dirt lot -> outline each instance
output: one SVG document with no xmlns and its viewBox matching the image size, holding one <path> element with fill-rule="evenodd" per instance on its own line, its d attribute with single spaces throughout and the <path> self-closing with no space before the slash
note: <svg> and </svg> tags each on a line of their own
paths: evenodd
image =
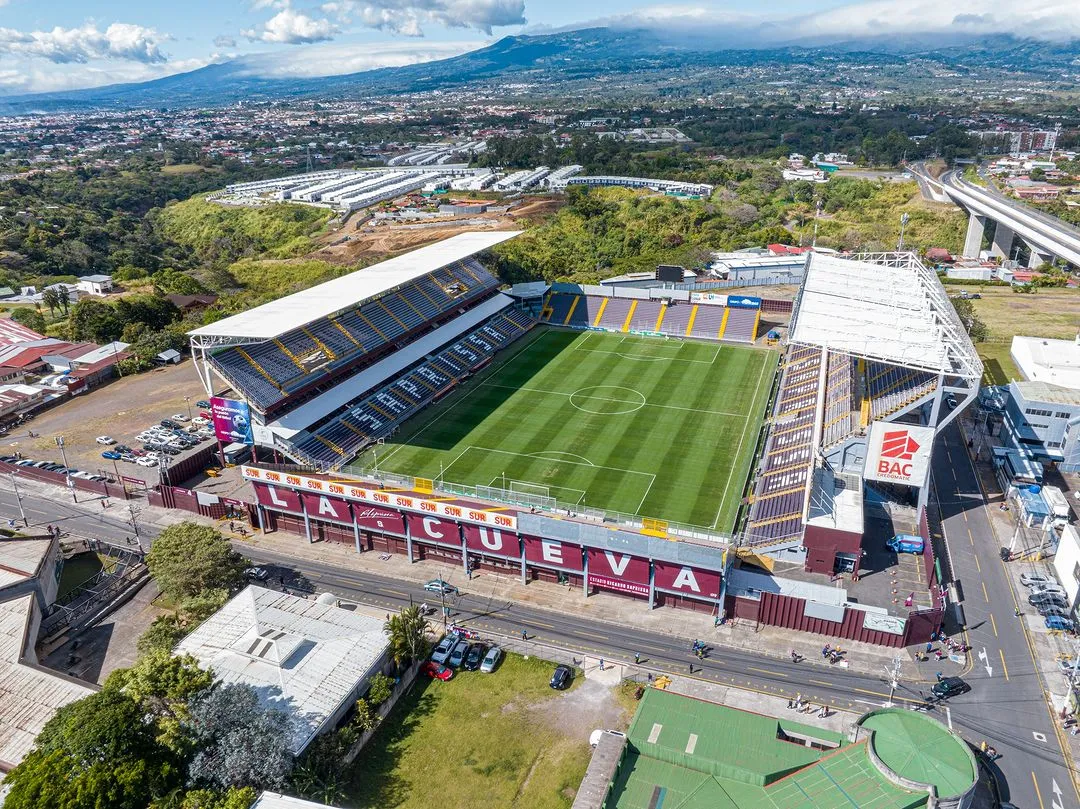
<svg viewBox="0 0 1080 809">
<path fill-rule="evenodd" d="M 73 398 L 54 408 L 38 415 L 23 428 L 0 439 L 0 447 L 8 453 L 19 451 L 26 457 L 62 462 L 61 454 L 55 442 L 56 436 L 63 435 L 68 461 L 73 467 L 89 472 L 107 468 L 111 472 L 111 463 L 101 458 L 102 447 L 95 442 L 96 436 L 109 435 L 119 442 L 135 446 L 134 436 L 150 425 L 177 413 L 187 414 L 188 406 L 183 397 L 189 395 L 191 410 L 195 412 L 195 401 L 205 398 L 205 391 L 200 387 L 192 360 L 186 360 L 180 364 L 117 380 Z M 121 474 L 134 474 L 133 470 L 148 471 L 140 467 L 120 464 Z M 38 437 L 28 438 L 27 431 L 33 431 Z"/>
</svg>

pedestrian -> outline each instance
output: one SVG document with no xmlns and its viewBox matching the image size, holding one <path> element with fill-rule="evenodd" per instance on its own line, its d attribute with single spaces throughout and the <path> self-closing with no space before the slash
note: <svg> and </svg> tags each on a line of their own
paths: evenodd
<svg viewBox="0 0 1080 809">
<path fill-rule="evenodd" d="M 926 645 L 926 653 L 929 653 L 928 654 L 933 651 L 933 645 L 932 641 L 928 641 Z"/>
<path fill-rule="evenodd" d="M 599 670 L 604 672 L 605 668 L 604 659 L 601 657 L 599 660 Z"/>
<path fill-rule="evenodd" d="M 653 680 L 653 676 L 651 672 L 649 672 L 648 674 L 647 672 L 647 680 L 650 684 Z"/>
<path fill-rule="evenodd" d="M 692 674 L 693 674 L 693 665 L 691 662 L 688 666 L 689 673 Z"/>
<path fill-rule="evenodd" d="M 527 633 L 526 629 L 522 629 L 521 634 L 521 635 L 523 641 L 527 641 Z"/>
<path fill-rule="evenodd" d="M 635 664 L 639 664 L 640 662 L 640 654 L 635 652 L 634 656 L 634 660 Z"/>
<path fill-rule="evenodd" d="M 936 673 L 936 678 L 937 682 L 941 682 L 943 678 L 943 673 L 939 671 L 937 672 Z"/>
</svg>

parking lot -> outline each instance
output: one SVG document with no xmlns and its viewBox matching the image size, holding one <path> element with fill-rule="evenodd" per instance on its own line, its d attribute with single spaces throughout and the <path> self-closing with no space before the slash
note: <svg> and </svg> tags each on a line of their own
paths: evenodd
<svg viewBox="0 0 1080 809">
<path fill-rule="evenodd" d="M 103 458 L 101 453 L 110 448 L 96 443 L 97 436 L 109 436 L 120 444 L 142 450 L 142 444 L 135 437 L 148 427 L 174 415 L 197 415 L 196 402 L 207 397 L 200 386 L 192 362 L 188 360 L 180 365 L 163 368 L 139 375 L 122 378 L 78 396 L 39 414 L 13 432 L 0 438 L 0 455 L 13 455 L 17 452 L 30 459 L 62 463 L 64 458 L 56 442 L 57 436 L 63 436 L 68 465 L 72 468 L 115 477 L 113 461 Z M 115 464 L 121 475 L 152 481 L 157 481 L 158 470 L 118 460 Z"/>
</svg>

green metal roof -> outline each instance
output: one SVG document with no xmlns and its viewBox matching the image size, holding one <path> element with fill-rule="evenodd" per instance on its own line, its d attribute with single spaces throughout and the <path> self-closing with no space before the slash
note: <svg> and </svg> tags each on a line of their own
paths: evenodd
<svg viewBox="0 0 1080 809">
<path fill-rule="evenodd" d="M 871 743 L 880 760 L 895 773 L 914 782 L 934 785 L 940 797 L 959 796 L 970 788 L 976 779 L 977 767 L 973 754 L 966 744 L 937 721 L 921 713 L 896 709 L 871 712 L 859 722 L 862 727 L 874 731 Z"/>
<path fill-rule="evenodd" d="M 610 809 L 914 809 L 927 805 L 926 791 L 904 789 L 887 779 L 869 758 L 866 740 L 850 746 L 841 735 L 810 726 L 781 720 L 654 689 L 647 689 L 628 733 L 629 746 L 606 807 Z M 890 758 L 901 749 L 892 723 L 883 718 L 875 729 Z M 805 739 L 816 740 L 831 750 L 805 746 Z M 930 740 L 951 758 L 947 745 Z M 941 730 L 956 743 L 943 726 Z"/>
</svg>

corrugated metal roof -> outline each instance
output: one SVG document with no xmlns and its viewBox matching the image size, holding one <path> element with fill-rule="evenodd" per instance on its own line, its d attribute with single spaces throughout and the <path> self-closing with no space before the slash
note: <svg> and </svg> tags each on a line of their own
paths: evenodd
<svg viewBox="0 0 1080 809">
<path fill-rule="evenodd" d="M 45 539 L 0 538 L 0 588 L 7 587 L 35 576 L 43 561 L 48 556 L 53 544 L 53 540 Z"/>
<path fill-rule="evenodd" d="M 374 297 L 517 236 L 522 231 L 464 233 L 318 285 L 189 332 L 192 337 L 229 337 L 267 340 L 341 311 L 349 306 Z"/>
<path fill-rule="evenodd" d="M 329 805 L 317 803 L 293 797 L 271 792 L 262 792 L 250 809 L 323 809 Z"/>
<path fill-rule="evenodd" d="M 22 657 L 28 625 L 34 606 L 34 595 L 28 595 L 0 603 L 0 767 L 13 767 L 26 756 L 44 725 L 60 707 L 94 693 L 95 689 L 87 684 L 81 684 L 71 678 L 23 663 Z"/>
<path fill-rule="evenodd" d="M 284 712 L 290 717 L 290 749 L 298 755 L 345 702 L 352 699 L 357 689 L 383 657 L 389 643 L 379 620 L 333 606 L 250 585 L 177 645 L 176 654 L 191 654 L 224 682 L 243 683 L 254 687 L 262 704 Z"/>
</svg>

